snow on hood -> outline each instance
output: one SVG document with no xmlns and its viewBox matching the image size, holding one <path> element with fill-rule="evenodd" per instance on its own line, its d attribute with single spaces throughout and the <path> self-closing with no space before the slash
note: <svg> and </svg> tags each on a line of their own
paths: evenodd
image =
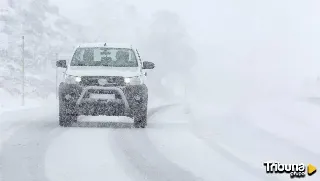
<svg viewBox="0 0 320 181">
<path fill-rule="evenodd" d="M 76 66 L 72 66 L 68 68 L 66 73 L 69 75 L 78 76 L 115 76 L 132 77 L 141 75 L 139 67 L 95 67 L 91 66 L 83 67 Z"/>
</svg>

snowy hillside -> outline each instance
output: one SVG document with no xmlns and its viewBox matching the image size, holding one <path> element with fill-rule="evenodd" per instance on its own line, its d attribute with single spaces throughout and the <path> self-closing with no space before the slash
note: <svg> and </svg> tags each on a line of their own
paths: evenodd
<svg viewBox="0 0 320 181">
<path fill-rule="evenodd" d="M 1 109 L 11 108 L 16 107 L 21 105 L 22 81 L 22 77 L 21 68 L 18 64 L 1 60 L 0 62 L 2 65 L 0 68 L 0 105 Z M 33 72 L 26 72 L 25 83 L 25 87 L 26 105 L 32 105 L 38 103 L 52 94 L 55 94 L 55 77 L 54 71 L 52 71 L 40 74 L 36 74 Z"/>
<path fill-rule="evenodd" d="M 22 81 L 22 36 L 24 36 L 25 83 L 25 87 L 26 105 L 34 104 L 42 101 L 52 94 L 54 95 L 56 90 L 55 79 L 55 62 L 60 54 L 69 53 L 73 50 L 73 45 L 79 41 L 85 40 L 86 36 L 81 35 L 84 27 L 76 24 L 59 14 L 58 8 L 45 0 L 37 1 L 23 1 L 17 0 L 12 7 L 7 7 L 7 13 L 1 15 L 1 30 L 2 34 L 1 43 L 3 50 L 0 56 L 0 62 L 2 66 L 0 68 L 0 108 L 5 109 L 21 105 Z"/>
</svg>

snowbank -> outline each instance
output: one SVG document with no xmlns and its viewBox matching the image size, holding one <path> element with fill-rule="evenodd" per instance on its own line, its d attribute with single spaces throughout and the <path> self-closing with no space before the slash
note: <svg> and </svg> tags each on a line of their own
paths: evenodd
<svg viewBox="0 0 320 181">
<path fill-rule="evenodd" d="M 9 107 L 7 104 L 6 108 L 1 108 L 0 111 L 0 153 L 1 149 L 2 143 L 9 139 L 9 138 L 23 127 L 30 123 L 35 118 L 50 114 L 51 113 L 56 111 L 57 100 L 54 94 L 52 94 L 46 98 L 48 99 L 26 99 L 26 103 L 25 106 L 17 106 L 20 103 L 19 98 L 12 97 L 8 97 L 7 100 L 11 102 L 15 100 L 17 105 L 13 103 Z M 34 118 L 32 120 L 24 119 L 30 117 Z"/>
<path fill-rule="evenodd" d="M 56 98 L 54 97 L 57 95 L 52 94 L 50 95 L 46 98 L 25 98 L 25 104 L 26 105 L 22 106 L 22 98 L 20 97 L 14 96 L 7 92 L 2 89 L 0 89 L 0 101 L 1 99 L 0 106 L 0 115 L 4 112 L 12 112 L 27 109 L 39 107 L 44 104 L 48 102 L 48 100 L 52 100 Z"/>
<path fill-rule="evenodd" d="M 247 120 L 256 126 L 280 138 L 287 140 L 304 148 L 313 152 L 320 153 L 320 146 L 315 144 L 320 136 L 320 131 L 319 133 L 320 125 L 320 104 L 317 105 L 310 102 L 306 102 L 309 100 L 292 100 L 284 102 L 283 101 L 273 102 L 265 102 L 265 104 L 256 104 L 249 107 L 246 111 L 246 116 Z"/>
<path fill-rule="evenodd" d="M 315 144 L 320 136 L 319 128 L 320 129 L 320 98 L 282 97 L 284 98 L 276 97 L 265 98 L 261 98 L 245 99 L 247 98 L 233 100 L 225 98 L 218 99 L 196 100 L 192 100 L 190 105 L 192 116 L 198 120 L 207 120 L 213 123 L 217 121 L 217 118 L 225 120 L 235 119 L 246 124 L 248 124 L 258 129 L 265 131 L 278 138 L 289 142 L 300 147 L 316 153 L 320 153 L 320 146 Z M 307 97 L 309 95 L 303 95 Z M 211 124 L 210 122 L 205 124 Z"/>
<path fill-rule="evenodd" d="M 0 112 L 10 110 L 14 110 L 21 107 L 22 103 L 22 82 L 21 65 L 13 59 L 3 58 L 0 57 L 0 62 L 2 66 L 0 68 Z M 40 71 L 35 67 L 31 68 L 26 68 L 25 73 L 25 85 L 24 89 L 25 99 L 25 107 L 33 107 L 41 104 L 44 100 L 48 99 L 51 95 L 55 93 L 56 86 L 55 85 L 55 73 L 54 69 L 48 68 L 45 73 Z"/>
</svg>

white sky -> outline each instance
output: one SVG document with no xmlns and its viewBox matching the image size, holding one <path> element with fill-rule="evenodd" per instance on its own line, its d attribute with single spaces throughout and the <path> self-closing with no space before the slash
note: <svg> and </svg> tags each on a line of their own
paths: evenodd
<svg viewBox="0 0 320 181">
<path fill-rule="evenodd" d="M 152 13 L 164 9 L 173 11 L 180 15 L 185 23 L 190 34 L 195 43 L 195 49 L 197 50 L 199 58 L 199 64 L 203 63 L 203 67 L 207 67 L 202 71 L 214 76 L 214 71 L 230 76 L 231 73 L 237 78 L 244 76 L 243 79 L 256 78 L 262 79 L 265 81 L 275 81 L 284 78 L 286 81 L 300 76 L 314 76 L 319 75 L 320 69 L 320 10 L 320 0 L 267 0 L 263 1 L 251 0 L 164 0 L 127 0 L 117 2 L 124 4 L 133 4 L 144 18 L 150 18 Z M 65 0 L 50 0 L 60 6 L 61 13 L 78 22 L 88 23 L 99 15 L 103 21 L 103 10 L 95 5 L 100 0 L 68 0 L 67 4 Z M 94 7 L 94 5 L 97 9 L 89 13 L 85 11 L 88 7 Z M 218 78 L 222 75 L 216 75 Z"/>
<path fill-rule="evenodd" d="M 280 36 L 287 32 L 298 33 L 305 33 L 299 30 L 311 31 L 314 24 L 319 22 L 316 17 L 319 15 L 320 1 L 316 0 L 307 0 L 303 1 L 297 0 L 270 0 L 266 1 L 246 0 L 239 1 L 235 0 L 154 0 L 150 1 L 146 0 L 118 0 L 117 2 L 124 4 L 132 4 L 137 8 L 139 13 L 149 17 L 156 11 L 165 9 L 173 11 L 180 15 L 187 25 L 189 30 L 192 34 L 197 35 L 197 39 L 202 41 L 211 39 L 212 37 L 217 38 L 221 37 L 225 40 L 244 37 L 256 39 L 260 35 L 268 34 L 273 37 Z M 100 2 L 106 5 L 105 1 L 101 0 L 68 0 L 67 4 L 65 0 L 50 0 L 54 3 L 59 5 L 61 13 L 76 21 L 81 22 L 86 24 L 92 22 L 92 18 L 97 15 L 102 16 L 103 9 L 97 9 L 97 11 L 88 13 L 85 10 Z"/>
<path fill-rule="evenodd" d="M 0 0 L 0 9 L 5 8 L 9 7 L 8 6 L 8 4 L 7 0 Z"/>
<path fill-rule="evenodd" d="M 184 19 L 187 24 L 197 23 L 199 25 L 204 25 L 206 23 L 199 23 L 199 16 L 203 16 L 203 21 L 208 17 L 205 13 L 201 15 L 199 13 L 203 7 L 195 0 L 186 0 L 182 1 L 183 3 L 177 1 L 161 0 L 150 1 L 146 0 L 119 0 L 114 2 L 121 4 L 130 4 L 135 6 L 137 10 L 140 14 L 144 15 L 145 18 L 151 17 L 153 13 L 159 10 L 170 10 L 179 14 L 182 19 Z M 84 24 L 90 24 L 93 18 L 98 14 L 102 16 L 102 9 L 95 11 L 97 12 L 84 13 L 86 9 L 93 6 L 99 2 L 101 2 L 107 6 L 109 5 L 102 0 L 68 0 L 69 3 L 64 3 L 67 1 L 61 0 L 51 0 L 52 3 L 57 4 L 60 8 L 60 12 L 70 18 L 78 22 L 82 22 Z"/>
</svg>

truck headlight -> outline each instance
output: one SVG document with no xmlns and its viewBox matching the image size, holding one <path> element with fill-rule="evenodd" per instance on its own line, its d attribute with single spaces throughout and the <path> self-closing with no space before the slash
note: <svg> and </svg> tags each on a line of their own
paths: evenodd
<svg viewBox="0 0 320 181">
<path fill-rule="evenodd" d="M 69 84 L 76 84 L 80 82 L 81 81 L 81 77 L 77 76 L 67 75 L 65 77 L 65 82 Z"/>
<path fill-rule="evenodd" d="M 129 85 L 139 85 L 143 83 L 142 79 L 140 79 L 142 78 L 138 76 L 136 77 L 128 77 L 124 78 L 124 82 Z"/>
</svg>

